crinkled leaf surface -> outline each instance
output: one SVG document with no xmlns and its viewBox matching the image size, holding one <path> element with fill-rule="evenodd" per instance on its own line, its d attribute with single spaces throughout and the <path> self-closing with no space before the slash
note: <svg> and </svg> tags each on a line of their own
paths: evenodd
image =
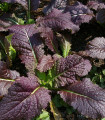
<svg viewBox="0 0 105 120">
<path fill-rule="evenodd" d="M 89 23 L 89 22 L 93 17 L 94 16 L 92 11 L 86 6 L 79 2 L 76 2 L 74 5 L 68 6 L 65 8 L 65 12 L 69 12 L 70 13 L 72 22 L 77 25 L 81 25 L 81 23 Z"/>
<path fill-rule="evenodd" d="M 42 87 L 39 87 L 39 84 L 37 82 L 37 78 L 35 76 L 31 76 L 28 78 L 24 77 L 20 77 L 17 81 L 16 79 L 15 85 L 14 83 L 9 90 L 8 94 L 4 97 L 0 103 L 0 120 L 22 120 L 22 119 L 26 120 L 30 120 L 34 117 L 40 114 L 42 109 L 44 109 L 46 108 L 49 101 L 50 101 L 50 97 L 49 92 L 48 90 Z"/>
<path fill-rule="evenodd" d="M 20 76 L 20 75 L 17 71 L 13 70 L 15 71 L 12 70 L 9 70 L 7 67 L 6 63 L 2 61 L 0 61 L 0 78 L 9 79 L 13 79 L 13 80 Z"/>
<path fill-rule="evenodd" d="M 44 17 L 41 17 L 37 19 L 37 24 L 38 24 L 42 27 L 47 27 L 51 28 L 55 30 L 59 30 L 57 31 L 62 30 L 68 29 L 72 31 L 72 33 L 74 33 L 79 30 L 79 27 L 72 22 L 71 19 L 71 15 L 68 13 L 70 12 L 64 13 L 59 10 L 55 9 L 54 10 Z"/>
<path fill-rule="evenodd" d="M 46 55 L 48 56 L 44 55 L 40 62 L 37 66 L 37 69 L 41 72 L 45 72 L 53 67 L 54 63 L 54 61 L 51 56 L 52 55 Z"/>
<path fill-rule="evenodd" d="M 39 59 L 41 59 L 42 55 L 43 57 L 44 51 L 42 48 L 44 47 L 44 46 L 40 38 L 40 35 L 39 35 L 37 30 L 35 30 L 35 25 L 33 24 L 29 25 L 16 25 L 9 28 L 10 32 L 14 34 L 12 38 L 12 46 L 13 46 L 15 50 L 19 52 L 19 56 L 22 61 L 22 63 L 24 63 L 27 69 L 31 72 L 33 72 Z"/>
<path fill-rule="evenodd" d="M 65 57 L 67 58 L 61 58 L 57 61 L 56 66 L 56 70 L 55 70 L 53 79 L 56 81 L 58 87 L 59 86 L 64 86 L 68 84 L 76 82 L 76 75 L 81 76 L 81 77 L 87 75 L 88 73 L 91 69 L 91 65 L 89 61 L 84 59 L 81 57 L 77 55 L 71 55 L 69 56 Z"/>
<path fill-rule="evenodd" d="M 54 34 L 53 34 L 53 32 L 51 28 L 48 28 L 48 27 L 40 27 L 38 28 L 39 32 L 41 32 L 41 37 L 45 39 L 45 44 L 52 52 L 55 52 L 55 49 L 57 49 L 57 45 L 58 45 L 57 41 Z M 54 48 L 56 48 L 54 49 Z"/>
<path fill-rule="evenodd" d="M 87 46 L 85 51 L 80 52 L 80 54 L 83 54 L 85 56 L 89 56 L 93 58 L 104 59 L 105 59 L 105 38 L 101 37 L 97 37 L 95 38 L 91 41 L 89 42 Z"/>
<path fill-rule="evenodd" d="M 101 23 L 103 23 L 101 24 L 105 23 L 105 9 L 101 9 L 96 15 L 96 20 Z"/>
<path fill-rule="evenodd" d="M 7 67 L 6 63 L 2 61 L 0 61 L 0 98 L 4 96 L 3 95 L 7 94 L 8 92 L 8 88 L 12 86 L 10 85 L 12 85 L 14 80 L 19 77 L 20 77 L 20 75 L 17 71 L 13 70 L 15 71 L 11 70 L 10 71 Z M 12 79 L 12 80 L 11 81 L 11 79 Z"/>
<path fill-rule="evenodd" d="M 63 11 L 65 8 L 67 4 L 67 0 L 51 0 L 51 1 L 48 6 L 44 8 L 43 12 L 45 13 L 43 14 L 48 14 L 50 12 L 55 8 L 56 8 Z"/>
<path fill-rule="evenodd" d="M 89 9 L 99 10 L 105 8 L 105 4 L 99 1 L 90 1 L 87 3 L 87 7 L 91 8 Z"/>
<path fill-rule="evenodd" d="M 71 106 L 75 107 L 73 108 L 76 109 L 81 113 L 81 114 L 94 119 L 97 118 L 101 118 L 105 117 L 105 90 L 99 87 L 99 86 L 92 83 L 89 78 L 87 78 L 82 81 L 83 82 L 78 82 L 71 85 L 72 86 L 67 87 L 67 90 L 61 91 L 59 91 L 59 93 L 62 99 Z"/>
</svg>

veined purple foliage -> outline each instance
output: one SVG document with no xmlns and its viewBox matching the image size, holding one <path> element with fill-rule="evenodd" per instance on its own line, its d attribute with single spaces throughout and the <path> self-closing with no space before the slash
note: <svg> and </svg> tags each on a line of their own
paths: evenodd
<svg viewBox="0 0 105 120">
<path fill-rule="evenodd" d="M 48 27 L 58 31 L 67 29 L 71 30 L 72 33 L 74 33 L 79 30 L 79 26 L 75 25 L 71 20 L 71 15 L 68 13 L 70 12 L 64 13 L 59 10 L 55 9 L 54 10 L 44 17 L 41 17 L 37 19 L 37 24 L 41 26 L 42 27 Z"/>
<path fill-rule="evenodd" d="M 94 119 L 97 118 L 101 118 L 105 117 L 105 90 L 104 90 L 100 87 L 99 86 L 92 83 L 89 78 L 85 78 L 83 81 L 74 83 L 73 85 L 67 87 L 67 89 L 63 91 L 60 91 L 58 92 L 63 100 L 70 105 L 74 107 L 73 108 L 78 110 L 81 114 Z"/>
<path fill-rule="evenodd" d="M 69 6 L 66 7 L 64 12 L 67 13 L 65 12 L 69 12 L 70 13 L 72 22 L 77 25 L 81 25 L 83 23 L 89 23 L 89 22 L 93 17 L 94 16 L 93 11 L 90 10 L 87 6 L 82 4 L 83 3 L 77 2 L 73 5 Z"/>
</svg>

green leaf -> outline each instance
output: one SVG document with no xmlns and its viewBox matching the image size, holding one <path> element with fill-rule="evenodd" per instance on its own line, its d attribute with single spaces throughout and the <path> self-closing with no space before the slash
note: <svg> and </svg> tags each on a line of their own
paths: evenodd
<svg viewBox="0 0 105 120">
<path fill-rule="evenodd" d="M 13 34 L 11 34 L 5 37 L 10 44 L 11 44 L 11 42 Z"/>
<path fill-rule="evenodd" d="M 51 80 L 52 76 L 51 70 L 48 71 L 48 74 L 44 72 L 41 72 L 37 70 L 35 70 L 36 75 L 39 79 L 40 84 L 48 87 L 52 87 L 53 84 Z"/>
<path fill-rule="evenodd" d="M 35 23 L 34 19 L 28 19 L 27 23 L 25 24 L 34 24 Z"/>
<path fill-rule="evenodd" d="M 39 79 L 40 84 L 45 86 L 49 83 L 48 82 L 47 76 L 45 72 L 41 72 L 37 70 L 35 70 L 36 75 Z"/>
<path fill-rule="evenodd" d="M 17 18 L 18 24 L 20 25 L 24 25 L 25 24 L 23 19 L 19 18 Z"/>
<path fill-rule="evenodd" d="M 105 75 L 105 69 L 103 70 L 102 71 L 103 75 Z"/>
<path fill-rule="evenodd" d="M 50 117 L 48 112 L 44 110 L 42 110 L 42 112 L 39 117 L 38 117 L 35 119 L 32 120 L 50 120 Z"/>
<path fill-rule="evenodd" d="M 64 39 L 63 40 L 61 46 L 62 51 L 63 53 L 63 57 L 67 57 L 70 51 L 71 47 L 71 46 L 70 42 Z"/>
<path fill-rule="evenodd" d="M 105 118 L 104 118 L 100 120 L 105 120 Z"/>
<path fill-rule="evenodd" d="M 7 12 L 11 6 L 11 5 L 6 2 L 2 3 L 0 5 L 0 10 L 4 12 Z"/>
<path fill-rule="evenodd" d="M 5 37 L 7 40 L 9 44 L 9 48 L 7 50 L 7 52 L 11 60 L 14 60 L 16 57 L 16 51 L 12 46 L 11 42 L 13 34 L 11 34 Z M 6 46 L 5 45 L 5 47 L 6 47 Z M 8 50 L 9 49 L 9 52 Z"/>
</svg>

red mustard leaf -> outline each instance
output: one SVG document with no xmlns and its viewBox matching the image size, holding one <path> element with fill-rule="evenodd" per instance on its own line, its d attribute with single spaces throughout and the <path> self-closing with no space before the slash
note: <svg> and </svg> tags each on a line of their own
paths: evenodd
<svg viewBox="0 0 105 120">
<path fill-rule="evenodd" d="M 13 84 L 13 80 L 14 80 L 19 77 L 20 77 L 20 75 L 17 71 L 13 70 L 15 71 L 11 70 L 10 71 L 7 67 L 6 63 L 2 61 L 0 61 L 0 98 L 4 97 L 2 96 L 8 93 L 8 88 Z M 11 81 L 11 79 L 12 79 L 12 80 Z"/>
<path fill-rule="evenodd" d="M 55 8 L 60 10 L 64 10 L 67 4 L 67 0 L 51 0 L 51 1 L 48 6 L 43 9 L 44 14 L 48 14 L 50 12 Z"/>
<path fill-rule="evenodd" d="M 96 15 L 96 19 L 98 22 L 103 24 L 104 22 L 105 24 L 105 9 L 103 9 L 99 10 L 99 11 Z"/>
<path fill-rule="evenodd" d="M 104 9 L 105 8 L 105 4 L 99 1 L 90 1 L 87 3 L 87 7 L 89 7 L 91 9 L 97 10 Z"/>
<path fill-rule="evenodd" d="M 13 46 L 15 50 L 19 52 L 19 56 L 22 61 L 22 63 L 24 63 L 26 67 L 30 72 L 31 73 L 32 71 L 32 74 L 34 70 L 39 59 L 41 59 L 42 56 L 43 58 L 44 52 L 43 48 L 44 46 L 40 38 L 40 36 L 38 32 L 35 28 L 35 25 L 33 24 L 30 25 L 16 25 L 9 28 L 10 32 L 13 33 L 14 33 L 12 40 L 12 46 Z"/>
<path fill-rule="evenodd" d="M 71 15 L 68 13 L 70 12 L 64 13 L 59 10 L 55 9 L 54 10 L 47 15 L 48 16 L 43 17 L 39 17 L 37 20 L 37 25 L 40 25 L 42 27 L 48 27 L 58 31 L 68 29 L 72 31 L 72 33 L 74 33 L 79 30 L 79 27 L 72 22 L 71 19 Z"/>
<path fill-rule="evenodd" d="M 89 23 L 89 21 L 93 18 L 94 14 L 93 13 L 88 7 L 84 5 L 79 2 L 76 2 L 74 5 L 68 6 L 65 8 L 65 12 L 69 12 L 70 13 L 72 22 L 77 25 L 81 25 L 81 23 Z"/>
<path fill-rule="evenodd" d="M 93 58 L 104 59 L 105 59 L 105 38 L 101 37 L 97 37 L 95 38 L 87 44 L 86 49 L 85 51 L 80 51 L 79 54 L 85 56 L 89 56 Z"/>
<path fill-rule="evenodd" d="M 44 55 L 40 62 L 37 66 L 37 69 L 41 72 L 45 72 L 53 67 L 54 63 L 54 61 L 51 56 L 52 55 L 46 55 L 48 56 Z"/>
<path fill-rule="evenodd" d="M 71 55 L 69 56 L 65 57 L 67 58 L 60 58 L 56 63 L 56 70 L 54 74 L 55 74 L 53 79 L 56 81 L 58 87 L 59 86 L 64 86 L 68 84 L 76 82 L 76 78 L 75 76 L 77 75 L 82 77 L 83 76 L 87 75 L 88 73 L 91 69 L 91 65 L 89 61 L 84 59 L 80 56 L 76 55 Z"/>
<path fill-rule="evenodd" d="M 41 37 L 45 39 L 45 45 L 53 52 L 55 52 L 54 48 L 55 46 L 57 50 L 58 45 L 57 47 L 58 44 L 55 36 L 53 33 L 52 29 L 47 27 L 39 27 L 38 29 L 40 33 L 41 31 Z"/>
<path fill-rule="evenodd" d="M 31 9 L 33 10 L 37 10 L 39 6 L 40 0 L 31 0 Z"/>
<path fill-rule="evenodd" d="M 9 13 L 3 13 L 3 15 L 0 15 L 0 31 L 7 31 L 8 27 L 12 26 L 14 24 L 8 20 L 8 19 L 12 17 L 13 16 Z"/>
<path fill-rule="evenodd" d="M 0 120 L 20 120 L 22 119 L 26 120 L 30 120 L 34 117 L 40 114 L 42 109 L 45 109 L 50 101 L 50 97 L 49 93 L 50 91 L 42 87 L 39 87 L 39 84 L 37 82 L 37 78 L 34 76 L 32 76 L 28 78 L 24 77 L 21 77 L 17 80 L 16 81 L 9 89 L 8 94 L 4 96 L 0 103 Z"/>
<path fill-rule="evenodd" d="M 105 117 L 105 90 L 101 88 L 97 85 L 92 83 L 89 78 L 85 78 L 83 81 L 79 82 L 77 82 L 68 87 L 66 87 L 67 89 L 63 91 L 60 91 L 58 92 L 63 100 L 71 106 L 73 106 L 73 108 L 78 110 L 81 114 L 94 119 L 98 118 L 102 118 Z"/>
<path fill-rule="evenodd" d="M 18 77 L 20 77 L 20 75 L 17 71 L 13 70 L 15 71 L 12 70 L 9 70 L 7 67 L 6 63 L 2 61 L 0 61 L 0 78 L 8 79 L 12 79 L 13 80 L 17 78 Z"/>
</svg>

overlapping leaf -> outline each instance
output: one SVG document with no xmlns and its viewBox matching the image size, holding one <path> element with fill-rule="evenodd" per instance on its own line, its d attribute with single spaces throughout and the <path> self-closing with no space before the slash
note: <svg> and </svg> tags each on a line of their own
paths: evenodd
<svg viewBox="0 0 105 120">
<path fill-rule="evenodd" d="M 54 60 L 52 59 L 51 55 L 46 55 L 48 56 L 44 55 L 40 62 L 37 66 L 37 69 L 41 72 L 45 72 L 50 69 L 51 69 L 54 64 Z"/>
<path fill-rule="evenodd" d="M 67 0 L 51 0 L 51 1 L 48 6 L 44 8 L 43 12 L 45 13 L 43 14 L 48 14 L 50 12 L 55 8 L 59 9 L 60 10 L 64 10 L 67 4 Z"/>
<path fill-rule="evenodd" d="M 72 33 L 74 33 L 79 30 L 79 27 L 72 22 L 71 19 L 71 15 L 67 12 L 68 13 L 63 13 L 59 10 L 55 9 L 54 10 L 47 15 L 48 16 L 38 18 L 37 20 L 37 24 L 38 24 L 42 27 L 48 27 L 58 31 L 61 30 L 63 30 L 68 29 L 72 31 Z"/>
<path fill-rule="evenodd" d="M 81 57 L 77 55 L 72 55 L 68 56 L 66 58 L 62 58 L 57 61 L 56 66 L 56 71 L 55 71 L 53 79 L 56 81 L 58 87 L 59 86 L 64 86 L 68 84 L 76 82 L 76 75 L 80 76 L 84 76 L 87 75 L 91 68 L 91 65 L 89 61 L 87 60 L 85 60 Z"/>
<path fill-rule="evenodd" d="M 39 35 L 37 30 L 35 30 L 35 25 L 33 24 L 29 25 L 16 25 L 9 28 L 10 32 L 14 34 L 12 40 L 12 45 L 15 49 L 15 50 L 19 52 L 19 56 L 22 61 L 22 63 L 24 63 L 27 69 L 31 72 L 33 72 L 36 66 L 36 62 L 37 64 L 38 60 L 42 59 L 40 58 L 43 57 L 44 52 L 43 48 L 44 46 L 40 38 L 40 35 Z"/>
<path fill-rule="evenodd" d="M 7 19 L 11 18 L 11 14 L 9 13 L 4 13 L 4 14 L 0 16 L 0 31 L 7 31 L 7 29 L 5 28 L 7 28 L 13 25 L 14 24 Z"/>
<path fill-rule="evenodd" d="M 31 9 L 33 10 L 37 10 L 39 6 L 40 0 L 31 0 Z"/>
<path fill-rule="evenodd" d="M 87 7 L 89 7 L 91 9 L 97 10 L 104 9 L 105 8 L 105 4 L 99 1 L 90 1 L 87 3 Z"/>
<path fill-rule="evenodd" d="M 30 120 L 34 117 L 40 114 L 42 109 L 45 109 L 47 107 L 49 100 L 50 102 L 50 97 L 49 92 L 48 90 L 42 87 L 39 87 L 39 84 L 37 82 L 37 78 L 34 76 L 32 76 L 28 78 L 22 77 L 21 77 L 16 81 L 14 85 L 13 84 L 9 90 L 8 94 L 4 97 L 0 103 L 0 120 L 22 120 L 20 119 Z"/>
<path fill-rule="evenodd" d="M 13 81 L 9 80 L 11 81 L 3 79 L 0 78 L 0 98 L 4 96 L 4 95 L 8 93 L 8 89 L 10 88 L 13 83 Z"/>
<path fill-rule="evenodd" d="M 45 44 L 52 52 L 56 52 L 55 51 L 54 47 L 55 48 L 57 49 L 57 41 L 55 37 L 51 28 L 45 27 L 39 27 L 38 29 L 41 34 L 41 37 L 45 39 Z"/>
<path fill-rule="evenodd" d="M 96 20 L 101 23 L 103 23 L 101 24 L 105 23 L 105 9 L 101 9 L 96 15 Z"/>
<path fill-rule="evenodd" d="M 3 95 L 7 94 L 8 92 L 8 88 L 13 84 L 13 80 L 14 80 L 19 77 L 20 77 L 20 75 L 17 71 L 13 70 L 15 71 L 11 70 L 10 71 L 7 67 L 6 63 L 2 61 L 0 61 L 0 98 L 4 96 Z M 11 79 L 12 79 L 12 80 L 11 81 Z"/>
<path fill-rule="evenodd" d="M 13 79 L 13 80 L 20 76 L 20 75 L 17 71 L 13 70 L 15 71 L 12 70 L 9 70 L 7 67 L 6 63 L 2 61 L 0 61 L 0 78 L 9 79 Z"/>
<path fill-rule="evenodd" d="M 104 59 L 105 59 L 105 38 L 101 37 L 97 37 L 95 38 L 91 41 L 89 42 L 87 46 L 85 51 L 81 51 L 78 53 L 85 56 L 89 56 L 93 58 Z"/>
<path fill-rule="evenodd" d="M 89 23 L 89 22 L 93 17 L 94 16 L 92 11 L 86 6 L 79 2 L 76 2 L 74 5 L 68 6 L 65 8 L 65 12 L 69 12 L 72 18 L 71 17 L 72 22 L 76 24 L 77 25 L 81 25 L 81 23 Z"/>
<path fill-rule="evenodd" d="M 77 109 L 81 114 L 94 119 L 97 118 L 101 118 L 105 117 L 105 90 L 101 88 L 97 85 L 93 84 L 90 80 L 90 79 L 87 78 L 82 81 L 83 82 L 78 82 L 71 85 L 72 86 L 67 87 L 67 90 L 63 91 L 59 91 L 59 93 L 64 101 L 69 104 L 69 105 L 74 107 L 74 109 Z"/>
</svg>

